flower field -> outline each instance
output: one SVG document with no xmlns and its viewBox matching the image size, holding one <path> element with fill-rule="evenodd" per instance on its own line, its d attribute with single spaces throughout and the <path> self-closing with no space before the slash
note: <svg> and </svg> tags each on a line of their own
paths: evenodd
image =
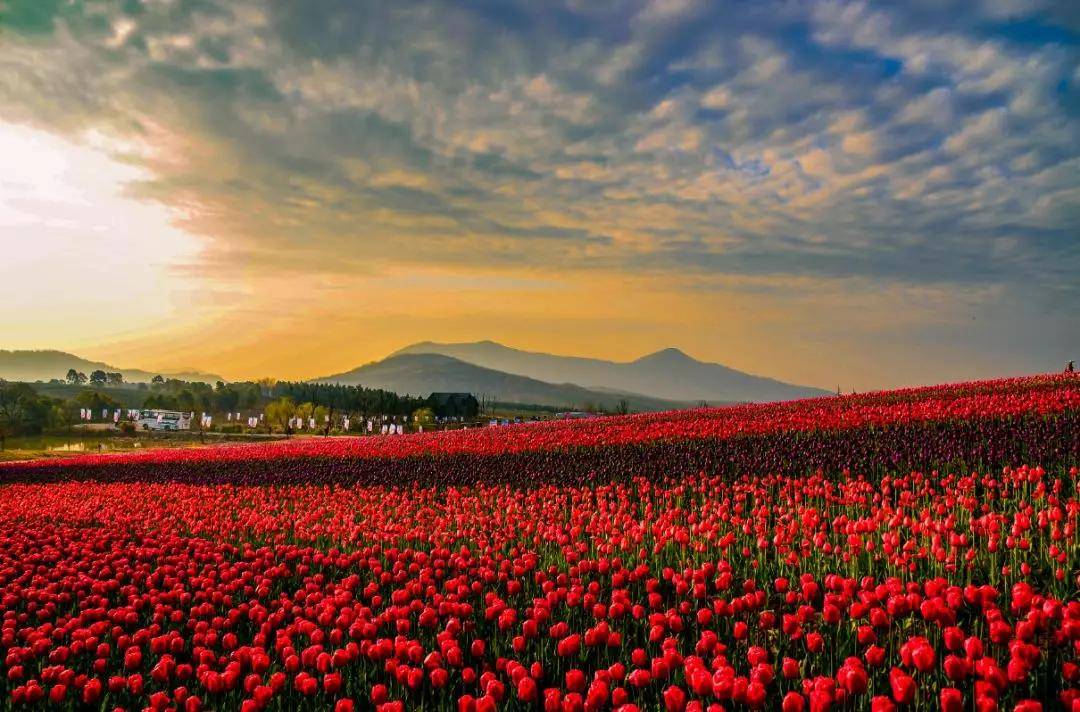
<svg viewBox="0 0 1080 712">
<path fill-rule="evenodd" d="M 954 462 L 985 463 L 1080 460 L 1080 443 L 1074 435 L 1080 424 L 1080 377 L 1066 374 L 938 386 L 832 398 L 567 421 L 550 421 L 506 428 L 487 428 L 395 437 L 305 438 L 261 444 L 231 444 L 199 449 L 150 450 L 0 464 L 0 479 L 130 481 L 162 480 L 247 484 L 291 484 L 297 481 L 348 484 L 417 484 L 440 485 L 502 482 L 529 487 L 536 478 L 567 483 L 625 478 L 635 474 L 654 476 L 694 475 L 701 473 L 781 472 L 923 466 Z"/>
<path fill-rule="evenodd" d="M 0 464 L 0 595 L 3 704 L 11 708 L 241 710 L 746 710 L 1080 710 L 1080 377 L 1043 376 L 795 402 L 395 437 L 319 439 Z"/>
</svg>

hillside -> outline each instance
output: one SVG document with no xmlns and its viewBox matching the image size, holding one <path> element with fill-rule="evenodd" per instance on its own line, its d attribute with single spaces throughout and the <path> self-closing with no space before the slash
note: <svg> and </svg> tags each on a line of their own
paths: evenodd
<svg viewBox="0 0 1080 712">
<path fill-rule="evenodd" d="M 666 349 L 629 362 L 617 362 L 590 358 L 562 356 L 516 349 L 490 341 L 470 343 L 445 343 L 423 342 L 406 347 L 393 354 L 434 353 L 452 357 L 478 366 L 549 382 L 570 382 L 589 389 L 626 391 L 660 399 L 690 402 L 762 402 L 795 399 L 827 395 L 827 391 L 812 387 L 789 384 L 770 378 L 752 375 L 718 364 L 699 361 L 676 349 Z"/>
<path fill-rule="evenodd" d="M 314 380 L 318 381 L 387 389 L 401 394 L 424 395 L 438 391 L 466 392 L 495 401 L 510 403 L 527 403 L 574 409 L 592 404 L 607 410 L 615 410 L 620 400 L 625 399 L 632 410 L 667 410 L 687 407 L 687 403 L 647 397 L 639 394 L 592 390 L 566 383 L 556 384 L 471 364 L 452 357 L 438 354 L 401 354 L 342 373 Z"/>
<path fill-rule="evenodd" d="M 109 372 L 121 372 L 126 382 L 149 382 L 155 375 L 187 381 L 214 383 L 219 380 L 224 380 L 220 376 L 193 371 L 170 373 L 153 372 L 132 368 L 121 368 L 101 362 L 92 361 L 66 352 L 51 350 L 0 350 L 0 379 L 12 381 L 47 381 L 51 379 L 64 379 L 68 370 L 73 368 L 89 376 L 92 371 L 100 369 Z"/>
</svg>

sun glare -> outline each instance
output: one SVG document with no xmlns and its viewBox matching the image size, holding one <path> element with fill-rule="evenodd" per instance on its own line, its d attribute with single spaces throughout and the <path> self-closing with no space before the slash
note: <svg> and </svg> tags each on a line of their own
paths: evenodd
<svg viewBox="0 0 1080 712">
<path fill-rule="evenodd" d="M 145 177 L 142 171 L 95 147 L 100 142 L 77 143 L 26 127 L 0 122 L 0 297 L 6 307 L 0 315 L 4 348 L 33 347 L 54 343 L 57 332 L 68 334 L 73 342 L 86 344 L 152 326 L 160 320 L 181 317 L 192 286 L 189 272 L 182 281 L 175 270 L 193 263 L 200 251 L 201 240 L 171 226 L 172 215 L 167 207 L 134 199 L 126 188 Z"/>
</svg>

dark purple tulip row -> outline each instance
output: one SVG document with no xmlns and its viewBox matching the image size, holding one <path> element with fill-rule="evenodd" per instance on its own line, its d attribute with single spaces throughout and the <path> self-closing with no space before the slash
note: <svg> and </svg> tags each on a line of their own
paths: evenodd
<svg viewBox="0 0 1080 712">
<path fill-rule="evenodd" d="M 441 486 L 484 482 L 524 486 L 625 480 L 631 477 L 692 476 L 703 472 L 721 475 L 773 472 L 796 473 L 857 471 L 867 475 L 906 469 L 928 470 L 949 465 L 988 468 L 1027 462 L 1074 464 L 1080 461 L 1080 411 L 1067 411 L 1057 414 L 898 423 L 883 427 L 772 433 L 721 439 L 688 439 L 587 447 L 568 446 L 543 450 L 494 454 L 431 454 L 393 458 L 368 458 L 319 456 L 231 461 L 188 459 L 158 462 L 117 460 L 107 463 L 68 465 L 63 461 L 22 467 L 10 464 L 2 470 L 4 482 L 44 482 L 70 480 L 119 481 L 171 481 L 189 483 L 274 484 L 319 483 Z"/>
</svg>

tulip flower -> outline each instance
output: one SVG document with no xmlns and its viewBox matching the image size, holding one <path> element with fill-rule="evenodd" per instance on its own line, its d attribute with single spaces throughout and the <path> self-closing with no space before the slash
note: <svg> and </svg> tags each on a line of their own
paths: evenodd
<svg viewBox="0 0 1080 712">
<path fill-rule="evenodd" d="M 925 709 L 1032 712 L 1053 707 L 1080 712 L 1080 602 L 1075 600 L 1080 490 L 1080 377 L 1038 376 L 800 401 L 384 438 L 317 438 L 0 464 L 0 678 L 9 707 L 201 709 L 402 710 L 418 707 L 476 712 L 517 706 L 555 711 L 780 709 L 786 712 Z"/>
</svg>

